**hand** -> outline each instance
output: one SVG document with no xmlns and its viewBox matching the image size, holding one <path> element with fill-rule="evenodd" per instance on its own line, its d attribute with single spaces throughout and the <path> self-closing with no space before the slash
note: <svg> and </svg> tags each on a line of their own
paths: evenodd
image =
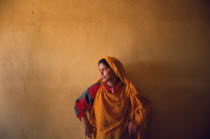
<svg viewBox="0 0 210 139">
<path fill-rule="evenodd" d="M 128 125 L 128 130 L 130 135 L 135 134 L 137 130 L 138 126 L 136 121 L 134 120 L 130 121 L 130 123 Z"/>
<path fill-rule="evenodd" d="M 90 138 L 92 133 L 94 133 L 93 130 L 93 126 L 89 123 L 88 122 L 85 126 L 85 136 L 86 136 Z"/>
<path fill-rule="evenodd" d="M 81 120 L 84 126 L 85 130 L 85 136 L 89 137 L 90 138 L 92 133 L 94 133 L 93 128 L 93 127 L 90 123 L 86 116 L 86 115 L 82 117 L 81 116 Z M 95 136 L 95 135 L 94 134 L 94 136 Z"/>
</svg>

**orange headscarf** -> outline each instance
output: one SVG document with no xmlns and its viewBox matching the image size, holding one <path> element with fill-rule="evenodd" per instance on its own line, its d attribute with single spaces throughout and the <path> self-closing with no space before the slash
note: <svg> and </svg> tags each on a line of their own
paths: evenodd
<svg viewBox="0 0 210 139">
<path fill-rule="evenodd" d="M 139 127 L 138 137 L 136 137 L 140 139 L 142 135 L 140 135 L 143 128 L 146 128 L 146 124 L 148 119 L 147 115 L 151 107 L 150 104 L 147 99 L 142 96 L 137 90 L 132 82 L 128 79 L 125 71 L 122 64 L 117 58 L 108 56 L 109 57 L 105 57 L 102 59 L 105 59 L 112 69 L 117 77 L 124 83 L 124 85 L 118 93 L 114 95 L 106 92 L 103 86 L 103 84 L 98 91 L 95 99 L 94 102 L 93 110 L 90 118 L 90 122 L 95 125 L 96 129 L 97 135 L 100 135 L 96 138 L 109 138 L 111 137 L 118 138 L 122 135 L 121 131 L 125 131 L 126 126 L 128 125 L 128 121 L 132 119 L 135 119 L 140 128 Z M 118 105 L 118 102 L 115 103 L 114 100 L 118 99 L 118 98 L 123 100 L 117 108 L 113 107 L 113 105 Z M 101 77 L 98 81 L 102 81 Z M 112 121 L 110 125 L 108 121 Z M 100 117 L 97 121 L 97 116 Z M 128 97 L 129 101 L 128 103 L 127 99 Z M 128 111 L 126 110 L 125 112 L 125 109 L 129 109 Z M 117 113 L 119 110 L 119 114 Z"/>
</svg>

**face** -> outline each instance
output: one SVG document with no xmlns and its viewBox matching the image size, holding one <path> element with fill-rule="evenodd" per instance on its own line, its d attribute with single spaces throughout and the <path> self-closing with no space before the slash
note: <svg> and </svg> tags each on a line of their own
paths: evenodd
<svg viewBox="0 0 210 139">
<path fill-rule="evenodd" d="M 99 70 L 101 77 L 102 78 L 104 82 L 110 81 L 112 79 L 116 77 L 116 76 L 112 69 L 108 67 L 102 63 L 101 63 L 97 66 L 99 66 Z"/>
</svg>

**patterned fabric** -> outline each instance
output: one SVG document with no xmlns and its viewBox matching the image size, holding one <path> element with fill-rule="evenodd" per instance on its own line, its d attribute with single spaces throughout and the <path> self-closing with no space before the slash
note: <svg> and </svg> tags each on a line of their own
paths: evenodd
<svg viewBox="0 0 210 139">
<path fill-rule="evenodd" d="M 101 84 L 105 87 L 108 92 L 112 93 L 111 90 L 111 88 L 105 83 L 103 83 L 100 81 L 92 85 L 84 92 L 83 93 L 76 101 L 75 104 L 74 109 L 77 117 L 81 120 L 81 117 L 85 115 L 87 110 L 91 110 L 93 105 L 94 100 L 97 92 L 101 85 Z M 123 83 L 120 81 L 117 85 L 113 87 L 113 88 L 114 93 L 118 93 L 117 92 L 120 88 L 121 87 L 123 86 Z"/>
</svg>

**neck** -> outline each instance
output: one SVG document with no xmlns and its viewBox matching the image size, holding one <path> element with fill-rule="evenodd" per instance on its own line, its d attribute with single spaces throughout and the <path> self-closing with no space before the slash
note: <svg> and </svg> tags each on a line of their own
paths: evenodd
<svg viewBox="0 0 210 139">
<path fill-rule="evenodd" d="M 111 80 L 106 82 L 108 86 L 113 87 L 119 82 L 119 79 L 116 77 L 112 79 Z"/>
</svg>

